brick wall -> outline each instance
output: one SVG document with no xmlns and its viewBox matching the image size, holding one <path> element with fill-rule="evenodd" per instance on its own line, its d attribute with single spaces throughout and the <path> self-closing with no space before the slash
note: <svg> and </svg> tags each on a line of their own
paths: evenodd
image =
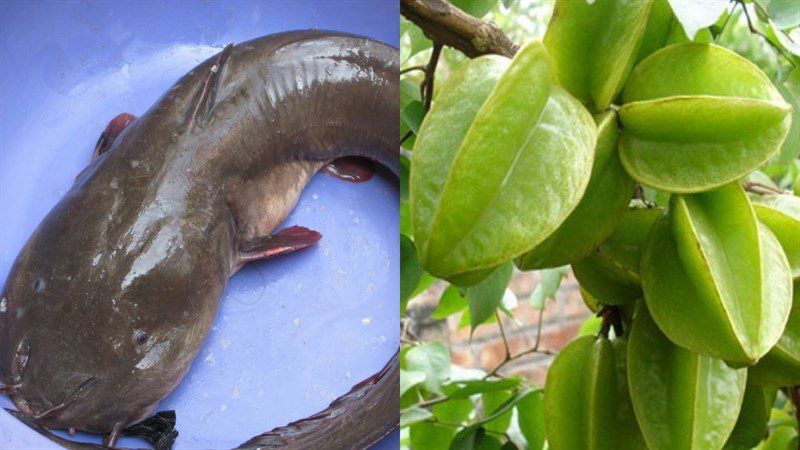
<svg viewBox="0 0 800 450">
<path fill-rule="evenodd" d="M 453 315 L 446 320 L 435 320 L 430 317 L 437 305 L 442 292 L 447 285 L 439 281 L 409 303 L 408 313 L 412 320 L 410 330 L 422 340 L 441 340 L 450 346 L 454 363 L 467 368 L 479 368 L 489 371 L 504 359 L 504 347 L 497 323 L 481 325 L 475 332 L 470 343 L 469 326 L 457 331 L 460 314 Z M 540 348 L 558 351 L 575 337 L 581 325 L 591 314 L 582 301 L 576 281 L 571 273 L 562 282 L 556 301 L 548 300 L 543 314 Z M 533 308 L 527 300 L 540 281 L 537 272 L 514 272 L 509 288 L 519 299 L 519 306 L 514 312 L 516 322 L 501 314 L 512 355 L 534 346 L 538 328 L 539 312 Z M 552 361 L 552 355 L 532 354 L 508 363 L 501 372 L 505 375 L 519 374 L 533 381 L 536 385 L 543 386 L 547 369 Z"/>
</svg>

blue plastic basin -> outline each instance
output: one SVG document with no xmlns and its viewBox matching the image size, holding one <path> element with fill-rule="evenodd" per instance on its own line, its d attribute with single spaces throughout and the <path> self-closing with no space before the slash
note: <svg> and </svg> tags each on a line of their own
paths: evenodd
<svg viewBox="0 0 800 450">
<path fill-rule="evenodd" d="M 371 181 L 356 185 L 319 173 L 307 188 L 285 225 L 304 225 L 324 234 L 319 246 L 246 267 L 230 280 L 213 328 L 185 381 L 161 403 L 159 410 L 176 409 L 179 434 L 176 449 L 232 448 L 253 436 L 324 409 L 334 399 L 381 368 L 398 348 L 399 238 L 398 184 L 392 176 L 382 172 Z M 0 7 L 0 117 L 0 284 L 4 282 L 15 257 L 34 228 L 71 185 L 74 178 L 89 162 L 95 141 L 110 119 L 122 112 L 141 114 L 180 76 L 227 44 L 285 30 L 315 28 L 345 31 L 365 35 L 398 47 L 398 1 L 362 1 L 204 2 L 1 2 Z M 0 449 L 56 448 L 56 446 L 0 410 Z M 376 448 L 398 448 L 400 435 L 396 431 Z M 120 446 L 144 447 L 144 441 L 122 438 Z M 72 439 L 99 442 L 99 436 L 79 433 Z M 7 397 L 0 395 L 0 406 L 12 407 Z"/>
</svg>

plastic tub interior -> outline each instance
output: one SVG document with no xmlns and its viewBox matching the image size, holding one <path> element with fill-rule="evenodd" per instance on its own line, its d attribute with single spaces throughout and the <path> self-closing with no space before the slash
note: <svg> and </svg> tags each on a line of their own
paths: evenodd
<svg viewBox="0 0 800 450">
<path fill-rule="evenodd" d="M 230 280 L 212 330 L 185 380 L 160 405 L 158 410 L 177 410 L 178 449 L 232 448 L 261 433 L 320 411 L 358 382 L 381 369 L 398 348 L 399 294 L 399 196 L 396 178 L 384 171 L 370 181 L 356 185 L 321 173 L 312 180 L 285 225 L 304 225 L 324 234 L 318 246 L 246 267 Z M 0 77 L 0 283 L 4 283 L 12 262 L 27 238 L 88 162 L 97 138 L 111 118 L 124 111 L 139 116 L 182 75 L 230 42 L 236 43 L 275 32 L 313 28 L 344 31 L 371 37 L 398 47 L 399 9 L 397 0 L 365 1 L 176 2 L 2 2 L 0 14 Z M 0 449 L 58 448 L 0 409 Z M 398 448 L 400 435 L 395 431 L 374 448 Z M 123 437 L 120 447 L 148 447 L 144 441 Z M 79 433 L 74 439 L 99 443 L 99 436 Z M 0 394 L 0 407 L 13 407 L 8 398 Z"/>
</svg>

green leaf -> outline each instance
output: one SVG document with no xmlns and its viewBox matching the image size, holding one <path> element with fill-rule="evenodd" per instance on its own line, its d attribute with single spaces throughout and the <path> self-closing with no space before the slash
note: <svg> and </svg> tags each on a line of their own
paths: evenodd
<svg viewBox="0 0 800 450">
<path fill-rule="evenodd" d="M 401 121 L 406 124 L 406 126 L 416 134 L 418 134 L 420 125 L 422 122 L 425 115 L 424 105 L 420 101 L 414 100 L 409 103 L 401 112 Z"/>
<path fill-rule="evenodd" d="M 414 170 L 411 175 L 411 198 L 416 201 L 415 179 L 423 184 L 428 201 L 423 210 L 411 203 L 422 265 L 431 273 L 459 284 L 473 284 L 488 275 L 490 269 L 530 250 L 553 232 L 575 207 L 585 191 L 591 169 L 596 132 L 593 119 L 581 104 L 559 86 L 550 70 L 546 51 L 540 43 L 532 42 L 520 50 L 476 115 L 459 149 L 448 148 L 450 158 L 430 154 L 432 148 L 423 153 L 420 145 L 415 151 Z M 416 158 L 427 153 L 429 160 L 428 175 L 438 175 L 433 181 L 425 177 L 415 178 L 426 164 Z M 432 128 L 443 127 L 451 119 L 445 116 L 427 123 Z M 449 106 L 458 111 L 458 101 Z M 473 86 L 464 86 L 461 90 L 473 90 Z M 426 135 L 421 129 L 420 140 Z"/>
<path fill-rule="evenodd" d="M 791 426 L 781 426 L 774 429 L 767 440 L 758 450 L 796 450 L 798 447 L 798 433 L 795 427 Z"/>
<path fill-rule="evenodd" d="M 416 250 L 413 242 L 406 236 L 401 234 L 400 239 L 400 253 L 401 265 L 400 276 L 401 274 L 400 287 L 401 313 L 404 313 L 406 305 L 412 293 L 418 284 L 423 272 L 418 260 Z"/>
<path fill-rule="evenodd" d="M 513 396 L 512 392 L 503 390 L 504 391 L 496 391 L 484 392 L 482 395 L 483 407 L 485 411 L 494 411 L 506 402 Z M 510 425 L 512 417 L 512 409 L 508 409 L 505 413 L 488 422 L 483 426 L 489 431 L 493 431 L 497 433 L 505 433 Z"/>
<path fill-rule="evenodd" d="M 437 279 L 428 273 L 427 272 L 423 272 L 422 276 L 419 283 L 411 295 L 411 298 L 413 298 L 420 294 L 429 288 Z"/>
<path fill-rule="evenodd" d="M 440 421 L 452 424 L 460 424 L 468 420 L 473 411 L 475 406 L 473 402 L 467 398 L 463 399 L 457 399 L 451 398 L 450 400 L 434 405 L 432 409 L 433 413 Z"/>
<path fill-rule="evenodd" d="M 783 48 L 787 50 L 792 54 L 796 56 L 800 56 L 800 30 L 796 29 L 792 30 L 787 33 L 777 27 L 774 23 L 770 22 L 770 30 Z"/>
<path fill-rule="evenodd" d="M 410 436 L 411 448 L 416 449 L 445 449 L 449 447 L 450 443 L 456 434 L 456 428 L 449 425 L 445 425 L 429 422 L 421 422 L 410 427 Z"/>
<path fill-rule="evenodd" d="M 400 201 L 407 201 L 409 193 L 409 185 L 410 161 L 405 156 L 401 156 L 400 177 L 399 175 L 400 183 Z"/>
<path fill-rule="evenodd" d="M 476 428 L 468 427 L 459 432 L 452 441 L 450 446 L 450 450 L 499 450 L 503 444 L 495 437 L 487 433 L 485 429 L 481 427 Z"/>
<path fill-rule="evenodd" d="M 469 426 L 461 430 L 456 436 L 451 444 L 450 449 L 455 450 L 459 450 L 465 448 L 484 448 L 475 446 L 485 435 L 484 425 L 502 416 L 509 411 L 522 399 L 532 391 L 530 388 L 526 388 L 504 402 L 488 415 Z M 496 449 L 500 447 L 500 443 L 498 440 Z"/>
<path fill-rule="evenodd" d="M 789 164 L 800 157 L 800 68 L 795 68 L 788 76 L 785 82 L 776 86 L 786 102 L 792 105 L 792 114 L 790 130 L 782 146 L 780 159 L 785 164 Z"/>
<path fill-rule="evenodd" d="M 517 418 L 519 427 L 527 442 L 529 450 L 543 450 L 545 438 L 544 419 L 544 391 L 540 390 L 536 390 L 530 392 L 518 401 L 517 408 L 518 414 Z"/>
<path fill-rule="evenodd" d="M 443 381 L 449 378 L 451 361 L 449 350 L 445 345 L 438 341 L 434 341 L 415 346 L 409 349 L 405 354 L 406 370 L 413 371 L 418 371 L 425 374 L 424 386 L 427 390 L 441 395 L 443 392 L 441 386 Z"/>
<path fill-rule="evenodd" d="M 492 411 L 490 415 L 479 421 L 475 422 L 472 426 L 482 426 L 491 421 L 496 419 L 510 410 L 523 398 L 533 390 L 530 388 L 525 388 L 508 399 Z"/>
<path fill-rule="evenodd" d="M 462 296 L 458 290 L 454 285 L 450 285 L 445 290 L 440 298 L 439 303 L 436 310 L 432 313 L 431 317 L 440 320 L 445 319 L 451 315 L 460 312 L 469 306 L 466 297 Z"/>
<path fill-rule="evenodd" d="M 694 39 L 695 35 L 701 28 L 705 28 L 714 24 L 727 8 L 730 2 L 727 0 L 705 0 L 701 2 L 690 0 L 670 0 L 670 4 L 675 15 L 682 25 L 690 39 Z"/>
<path fill-rule="evenodd" d="M 800 24 L 800 5 L 794 0 L 772 0 L 767 6 L 767 12 L 772 20 L 780 29 L 785 30 L 796 27 Z"/>
<path fill-rule="evenodd" d="M 421 101 L 420 94 L 420 88 L 418 83 L 406 77 L 403 77 L 400 82 L 400 87 L 401 109 L 413 101 Z"/>
<path fill-rule="evenodd" d="M 416 54 L 429 48 L 432 46 L 432 42 L 425 36 L 421 29 L 411 22 L 401 16 L 401 35 L 404 34 L 408 36 L 410 46 L 408 46 L 409 53 L 401 55 L 401 60 L 405 61 Z M 407 46 L 401 45 L 401 49 L 403 49 Z"/>
<path fill-rule="evenodd" d="M 579 330 L 578 333 L 579 336 L 591 336 L 596 335 L 600 332 L 602 324 L 603 318 L 595 316 L 591 316 L 584 321 Z"/>
<path fill-rule="evenodd" d="M 520 387 L 522 384 L 522 379 L 517 376 L 498 380 L 486 380 L 482 379 L 472 380 L 464 380 L 454 381 L 447 384 L 443 385 L 443 390 L 448 397 L 455 399 L 466 399 L 475 394 L 482 393 L 510 390 Z"/>
<path fill-rule="evenodd" d="M 497 0 L 452 0 L 451 3 L 471 15 L 480 18 L 487 14 L 497 4 Z"/>
<path fill-rule="evenodd" d="M 400 397 L 411 388 L 425 381 L 426 377 L 426 373 L 419 371 L 407 371 L 400 369 Z"/>
<path fill-rule="evenodd" d="M 409 203 L 405 201 L 401 201 L 400 206 L 400 232 L 401 234 L 409 237 L 413 237 L 413 228 L 411 224 L 410 213 L 410 207 Z"/>
<path fill-rule="evenodd" d="M 546 269 L 539 271 L 541 280 L 539 284 L 535 289 L 531 297 L 532 306 L 536 309 L 540 311 L 545 308 L 545 303 L 548 298 L 555 300 L 559 288 L 562 280 L 568 274 L 569 266 L 557 267 L 559 268 Z"/>
<path fill-rule="evenodd" d="M 487 278 L 481 282 L 466 289 L 466 296 L 469 306 L 472 331 L 490 318 L 494 316 L 496 310 L 501 304 L 506 287 L 509 283 L 513 270 L 513 263 L 507 262 L 498 268 Z"/>
<path fill-rule="evenodd" d="M 426 409 L 420 408 L 413 408 L 413 409 L 403 412 L 400 417 L 400 427 L 406 427 L 416 423 L 422 422 L 434 416 L 432 413 Z"/>
</svg>

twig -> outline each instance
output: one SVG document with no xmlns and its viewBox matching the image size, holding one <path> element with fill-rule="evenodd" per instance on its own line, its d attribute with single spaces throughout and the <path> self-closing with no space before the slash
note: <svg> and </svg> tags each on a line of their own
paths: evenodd
<svg viewBox="0 0 800 450">
<path fill-rule="evenodd" d="M 412 130 L 408 130 L 402 138 L 401 137 L 400 143 L 401 145 L 412 136 L 414 135 L 414 132 Z"/>
<path fill-rule="evenodd" d="M 455 48 L 471 58 L 487 54 L 495 54 L 512 57 L 519 48 L 495 24 L 478 19 L 466 13 L 445 0 L 401 0 L 401 14 L 418 26 L 428 38 L 435 42 Z"/>
<path fill-rule="evenodd" d="M 541 337 L 541 333 L 543 312 L 541 310 L 538 321 L 537 337 L 534 346 L 531 348 L 512 356 L 506 345 L 506 358 L 496 366 L 483 377 L 487 379 L 494 376 L 497 376 L 498 372 L 507 364 L 511 362 L 531 354 L 556 355 L 555 351 L 544 349 L 540 349 Z M 502 331 L 502 326 L 501 329 L 501 334 L 503 335 L 505 343 L 505 335 Z"/>
<path fill-rule="evenodd" d="M 762 32 L 755 27 L 751 19 L 750 15 L 744 2 L 744 0 L 737 0 L 737 4 L 740 4 L 746 19 L 748 27 L 751 33 L 755 34 L 763 38 L 769 46 L 770 46 L 775 50 L 788 61 L 793 68 L 795 64 L 790 55 L 787 55 L 784 50 L 777 46 Z M 756 6 L 759 7 L 759 6 L 756 2 Z"/>
<path fill-rule="evenodd" d="M 435 72 L 437 67 L 443 45 L 441 43 L 435 42 L 433 46 L 431 57 L 425 71 L 425 77 L 420 88 L 424 104 L 424 108 L 425 112 L 429 111 L 431 105 L 433 94 Z"/>
<path fill-rule="evenodd" d="M 416 66 L 408 67 L 404 69 L 403 68 L 400 72 L 401 75 L 404 74 L 414 71 L 420 71 L 425 72 L 426 70 L 426 66 L 422 65 L 418 65 Z"/>
<path fill-rule="evenodd" d="M 502 319 L 500 315 L 496 309 L 495 314 L 498 321 L 498 324 L 504 347 L 505 353 L 505 358 L 506 360 L 510 358 L 511 354 L 508 343 L 506 334 L 502 323 Z"/>
<path fill-rule="evenodd" d="M 773 194 L 785 194 L 786 192 L 782 190 L 763 184 L 755 182 L 747 182 L 743 184 L 744 189 L 751 192 L 764 195 Z"/>
</svg>

